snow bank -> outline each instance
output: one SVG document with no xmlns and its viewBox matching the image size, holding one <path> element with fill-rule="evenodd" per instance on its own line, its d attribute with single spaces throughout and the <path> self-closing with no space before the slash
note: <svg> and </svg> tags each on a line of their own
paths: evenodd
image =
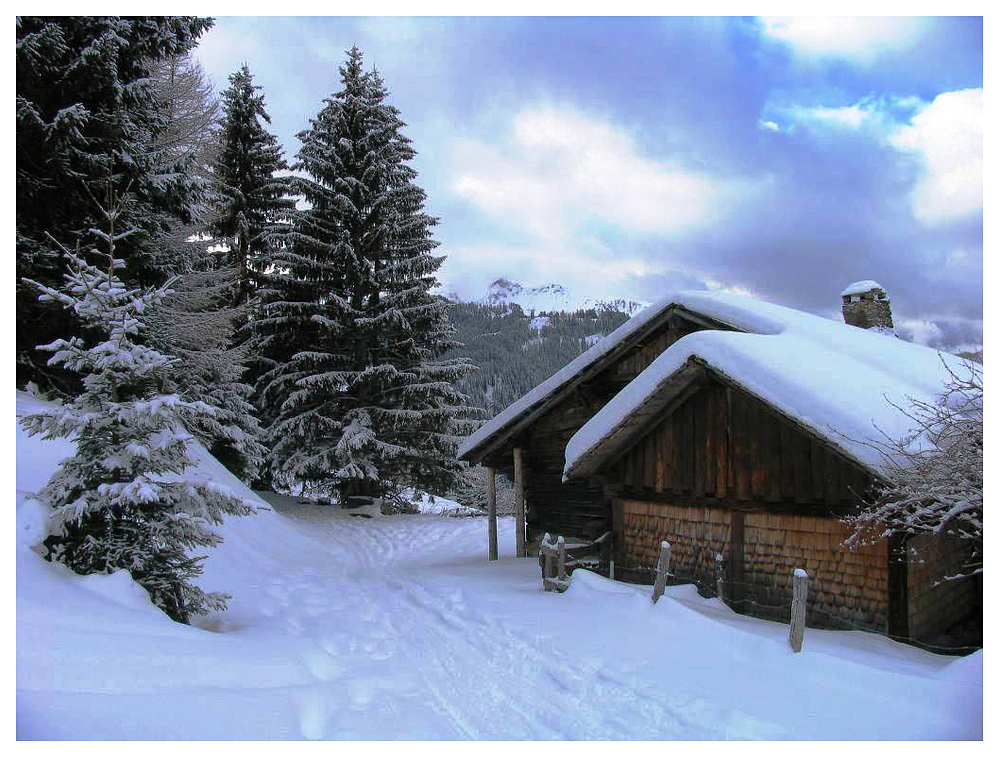
<svg viewBox="0 0 1000 758">
<path fill-rule="evenodd" d="M 585 467 L 585 460 L 606 438 L 627 423 L 628 417 L 659 389 L 689 360 L 697 357 L 736 384 L 795 419 L 862 464 L 878 471 L 882 463 L 879 453 L 867 443 L 881 438 L 879 429 L 894 440 L 908 433 L 913 422 L 892 404 L 907 409 L 912 399 L 934 402 L 949 379 L 948 367 L 960 374 L 964 369 L 961 359 L 928 348 L 805 313 L 729 293 L 684 293 L 672 296 L 669 301 L 745 330 L 747 333 L 704 330 L 690 334 L 675 342 L 591 419 L 568 441 L 564 476 L 570 476 Z"/>
<path fill-rule="evenodd" d="M 549 326 L 551 321 L 550 317 L 546 316 L 537 316 L 532 318 L 529 324 L 530 330 L 540 331 L 545 327 Z"/>
<path fill-rule="evenodd" d="M 460 516 L 476 516 L 483 514 L 478 510 L 444 497 L 421 492 L 418 496 L 415 492 L 410 491 L 404 494 L 404 497 L 416 506 L 421 514 Z"/>
</svg>

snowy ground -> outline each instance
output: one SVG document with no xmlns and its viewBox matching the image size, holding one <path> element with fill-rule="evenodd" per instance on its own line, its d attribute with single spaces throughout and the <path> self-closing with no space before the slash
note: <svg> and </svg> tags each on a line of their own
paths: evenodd
<svg viewBox="0 0 1000 758">
<path fill-rule="evenodd" d="M 537 561 L 513 558 L 513 521 L 500 520 L 500 561 L 486 562 L 486 520 L 429 515 L 358 518 L 340 510 L 272 496 L 273 509 L 226 523 L 226 541 L 207 561 L 202 586 L 233 594 L 228 611 L 200 621 L 200 629 L 174 624 L 153 607 L 126 575 L 79 578 L 60 566 L 46 563 L 17 540 L 17 738 L 198 739 L 982 739 L 982 653 L 963 659 L 935 656 L 871 634 L 807 631 L 802 654 L 789 651 L 786 626 L 737 616 L 714 600 L 700 599 L 691 587 L 674 587 L 653 607 L 648 588 L 616 583 L 581 570 L 565 595 L 541 592 Z M 17 500 L 44 483 L 67 444 L 42 442 L 17 433 Z M 205 458 L 200 467 L 235 488 L 233 480 L 214 460 Z M 19 534 L 31 531 L 31 509 L 19 507 Z M 19 394 L 19 411 L 31 403 Z"/>
</svg>

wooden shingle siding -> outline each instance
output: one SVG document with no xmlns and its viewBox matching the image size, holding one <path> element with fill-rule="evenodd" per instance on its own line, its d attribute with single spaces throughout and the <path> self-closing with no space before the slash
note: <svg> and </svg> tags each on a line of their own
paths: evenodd
<svg viewBox="0 0 1000 758">
<path fill-rule="evenodd" d="M 714 586 L 715 553 L 728 551 L 730 523 L 730 514 L 724 509 L 700 507 L 666 507 L 661 504 L 635 500 L 625 500 L 621 502 L 622 524 L 620 541 L 624 549 L 619 560 L 622 564 L 616 567 L 616 575 L 635 581 L 650 581 L 657 561 L 661 541 L 665 539 L 671 543 L 671 572 L 676 577 L 675 581 L 692 582 L 704 587 Z"/>
<path fill-rule="evenodd" d="M 622 519 L 618 569 L 623 577 L 636 581 L 650 582 L 662 540 L 670 542 L 672 583 L 695 583 L 704 594 L 715 594 L 715 554 L 725 556 L 724 593 L 735 609 L 763 617 L 787 622 L 791 593 L 791 578 L 794 568 L 805 568 L 810 575 L 807 624 L 823 628 L 861 628 L 885 632 L 888 608 L 888 558 L 886 541 L 852 550 L 842 546 L 851 530 L 845 524 L 827 517 L 733 511 L 725 507 L 688 506 L 626 498 L 621 505 Z"/>
<path fill-rule="evenodd" d="M 969 560 L 969 545 L 951 536 L 924 533 L 908 540 L 909 555 L 907 584 L 908 590 L 908 618 L 909 635 L 918 639 L 932 636 L 945 631 L 954 623 L 967 617 L 978 610 L 981 624 L 982 593 L 981 578 L 972 577 L 942 581 L 942 577 L 959 575 L 968 570 L 964 563 Z"/>
<path fill-rule="evenodd" d="M 828 517 L 747 513 L 745 521 L 745 548 L 743 556 L 743 573 L 751 599 L 760 606 L 771 606 L 775 618 L 787 621 L 787 614 L 773 609 L 790 603 L 792 570 L 803 567 L 809 575 L 809 599 L 807 607 L 807 623 L 811 626 L 830 628 L 861 628 L 885 632 L 888 609 L 888 558 L 886 541 L 853 549 L 842 546 L 852 530 L 847 525 Z M 757 607 L 755 615 L 767 616 L 766 609 Z"/>
</svg>

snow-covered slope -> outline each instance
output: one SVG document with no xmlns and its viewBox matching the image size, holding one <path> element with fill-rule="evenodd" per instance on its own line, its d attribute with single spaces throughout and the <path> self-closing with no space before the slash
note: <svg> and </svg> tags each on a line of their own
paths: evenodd
<svg viewBox="0 0 1000 758">
<path fill-rule="evenodd" d="M 221 530 L 226 541 L 209 555 L 201 585 L 233 594 L 228 610 L 189 626 L 178 625 L 154 608 L 127 575 L 78 577 L 60 565 L 47 563 L 25 545 L 33 525 L 30 511 L 19 510 L 16 595 L 16 718 L 18 739 L 880 739 L 982 739 L 982 653 L 961 660 L 933 655 L 874 635 L 807 630 L 802 654 L 789 651 L 785 625 L 737 616 L 715 600 L 703 600 L 688 586 L 671 587 L 655 607 L 646 588 L 617 583 L 580 570 L 565 595 L 542 592 L 536 560 L 515 559 L 512 519 L 500 519 L 500 561 L 486 561 L 486 521 L 427 515 L 356 518 L 337 508 L 300 504 L 296 498 L 270 496 L 271 510 L 204 453 L 197 468 L 262 507 L 257 516 L 229 519 Z M 17 500 L 47 481 L 70 444 L 29 438 L 17 430 Z M 39 402 L 19 394 L 19 413 Z"/>
</svg>

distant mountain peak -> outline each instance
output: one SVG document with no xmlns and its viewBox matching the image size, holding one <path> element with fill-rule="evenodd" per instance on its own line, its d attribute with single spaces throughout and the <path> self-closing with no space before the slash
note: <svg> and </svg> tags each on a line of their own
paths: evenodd
<svg viewBox="0 0 1000 758">
<path fill-rule="evenodd" d="M 494 280 L 490 285 L 486 295 L 480 302 L 491 305 L 519 305 L 526 314 L 553 312 L 571 312 L 576 310 L 594 308 L 606 308 L 621 311 L 631 316 L 647 305 L 626 298 L 614 297 L 596 299 L 575 297 L 563 284 L 552 282 L 537 286 L 526 286 L 502 276 Z"/>
</svg>

